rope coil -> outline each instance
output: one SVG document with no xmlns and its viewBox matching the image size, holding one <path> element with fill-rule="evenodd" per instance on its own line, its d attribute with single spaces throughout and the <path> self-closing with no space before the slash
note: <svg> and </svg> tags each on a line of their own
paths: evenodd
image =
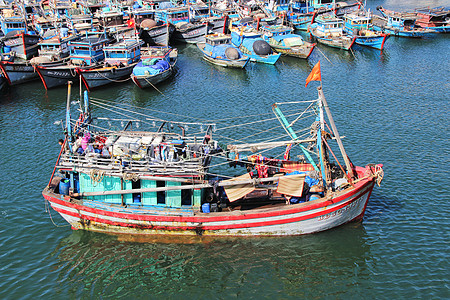
<svg viewBox="0 0 450 300">
<path fill-rule="evenodd" d="M 104 176 L 104 170 L 92 169 L 89 175 L 92 181 L 94 186 L 95 186 L 102 181 Z"/>
</svg>

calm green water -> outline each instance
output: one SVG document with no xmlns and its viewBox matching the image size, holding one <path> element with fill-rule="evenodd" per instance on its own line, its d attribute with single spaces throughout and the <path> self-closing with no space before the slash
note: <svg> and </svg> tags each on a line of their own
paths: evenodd
<svg viewBox="0 0 450 300">
<path fill-rule="evenodd" d="M 46 92 L 39 81 L 16 87 L 0 95 L 0 204 L 0 299 L 38 298 L 48 299 L 83 298 L 167 298 L 171 299 L 260 298 L 294 299 L 303 298 L 363 298 L 368 299 L 449 298 L 449 183 L 450 149 L 448 141 L 449 118 L 450 36 L 444 35 L 433 39 L 417 40 L 389 38 L 384 52 L 361 48 L 355 49 L 354 54 L 318 46 L 331 63 L 317 50 L 308 61 L 284 58 L 274 66 L 250 64 L 246 70 L 228 70 L 214 67 L 204 62 L 195 46 L 179 46 L 178 72 L 173 80 L 158 87 L 164 95 L 152 90 L 140 90 L 129 82 L 91 93 L 94 97 L 211 120 L 235 116 L 255 115 L 270 112 L 270 105 L 277 101 L 316 99 L 315 82 L 305 90 L 305 79 L 316 62 L 321 60 L 324 91 L 341 134 L 345 136 L 346 149 L 355 164 L 364 165 L 371 162 L 384 163 L 386 175 L 381 188 L 374 189 L 363 224 L 351 224 L 319 234 L 284 238 L 251 238 L 208 240 L 194 240 L 189 243 L 142 243 L 118 240 L 112 236 L 71 230 L 55 212 L 47 214 L 41 192 L 48 181 L 59 150 L 60 127 L 53 122 L 63 118 L 66 95 L 64 88 Z M 366 1 L 372 9 L 381 4 L 388 8 L 403 9 L 428 5 L 449 5 L 444 1 Z"/>
</svg>

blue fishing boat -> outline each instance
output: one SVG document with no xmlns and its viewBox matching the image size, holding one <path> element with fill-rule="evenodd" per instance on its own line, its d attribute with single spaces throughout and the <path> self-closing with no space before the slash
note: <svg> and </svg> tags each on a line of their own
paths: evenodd
<svg viewBox="0 0 450 300">
<path fill-rule="evenodd" d="M 310 27 L 310 35 L 314 38 L 320 43 L 324 44 L 328 46 L 345 50 L 350 50 L 355 41 L 356 37 L 354 37 L 344 32 L 344 24 L 343 20 L 334 16 L 335 15 L 323 14 L 325 15 L 320 15 L 315 18 L 314 22 Z"/>
<path fill-rule="evenodd" d="M 171 37 L 174 42 L 185 43 L 196 43 L 205 41 L 205 36 L 208 32 L 208 22 L 198 22 L 194 23 L 190 22 L 189 15 L 189 10 L 187 6 L 183 6 L 181 7 L 171 7 L 163 9 L 158 10 L 155 16 L 157 21 L 167 22 L 172 25 L 175 29 Z"/>
<path fill-rule="evenodd" d="M 131 76 L 132 81 L 140 88 L 144 88 L 151 87 L 156 88 L 155 85 L 170 78 L 174 72 L 174 70 L 178 54 L 177 49 L 167 46 L 153 46 L 149 47 L 141 47 L 141 60 L 133 69 Z"/>
<path fill-rule="evenodd" d="M 16 58 L 27 60 L 37 55 L 38 49 L 39 36 L 36 32 L 28 30 L 26 17 L 22 14 L 20 10 L 4 10 L 2 14 L 0 14 L 0 27 L 5 37 L 2 37 L 3 49 L 3 53 L 14 52 Z"/>
<path fill-rule="evenodd" d="M 104 33 L 94 32 L 89 33 L 87 31 L 81 39 L 69 42 L 70 56 L 69 62 L 62 62 L 56 65 L 50 66 L 44 66 L 40 65 L 36 66 L 36 69 L 46 89 L 68 84 L 66 83 L 69 81 L 78 81 L 79 77 L 76 70 L 77 68 L 86 66 L 91 67 L 100 63 L 104 58 L 103 48 L 111 41 Z"/>
<path fill-rule="evenodd" d="M 270 26 L 263 26 L 259 29 L 263 32 L 262 38 L 271 46 L 273 50 L 284 55 L 305 59 L 309 57 L 315 47 L 316 44 L 305 41 L 300 35 L 293 33 L 293 29 L 287 26 L 283 25 L 274 25 Z"/>
<path fill-rule="evenodd" d="M 274 52 L 269 44 L 261 37 L 261 33 L 257 31 L 250 26 L 242 26 L 240 27 L 235 27 L 231 28 L 231 41 L 233 45 L 237 47 L 246 55 L 250 57 L 250 61 L 263 63 L 270 64 L 275 64 L 278 60 L 281 55 L 281 53 Z"/>
<path fill-rule="evenodd" d="M 384 47 L 385 42 L 389 35 L 380 31 L 373 30 L 372 19 L 369 11 L 358 11 L 360 12 L 345 14 L 344 17 L 344 31 L 349 34 L 350 34 L 356 38 L 355 42 L 356 44 L 382 50 Z"/>
<path fill-rule="evenodd" d="M 202 51 L 205 60 L 219 66 L 235 68 L 244 68 L 249 61 L 249 57 L 245 55 L 236 47 L 231 44 L 231 35 L 217 33 L 205 36 L 206 42 L 204 43 L 197 43 L 198 48 Z"/>
<path fill-rule="evenodd" d="M 382 31 L 391 35 L 402 37 L 419 38 L 425 37 L 429 37 L 435 34 L 435 31 L 417 26 L 415 23 L 419 18 L 416 13 L 402 12 L 398 12 L 387 10 L 380 6 L 376 7 L 384 17 L 374 15 L 373 20 L 374 29 L 377 30 Z"/>
<path fill-rule="evenodd" d="M 147 45 L 152 46 L 156 45 L 163 46 L 167 46 L 173 33 L 175 28 L 168 23 L 160 20 L 156 22 L 156 9 L 151 6 L 147 4 L 146 6 L 133 8 L 131 12 L 132 16 L 131 22 L 135 25 L 139 33 L 139 36 Z"/>
<path fill-rule="evenodd" d="M 101 64 L 92 68 L 85 67 L 76 69 L 86 87 L 89 91 L 95 88 L 109 84 L 123 82 L 129 80 L 134 67 L 137 65 L 141 54 L 140 49 L 143 42 L 136 39 L 128 39 L 103 47 L 105 58 Z"/>
</svg>

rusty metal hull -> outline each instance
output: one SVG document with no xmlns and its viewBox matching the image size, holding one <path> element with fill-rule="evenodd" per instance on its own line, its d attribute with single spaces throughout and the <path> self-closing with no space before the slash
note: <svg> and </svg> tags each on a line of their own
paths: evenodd
<svg viewBox="0 0 450 300">
<path fill-rule="evenodd" d="M 126 207 L 115 204 L 110 204 L 89 200 L 79 200 L 54 193 L 50 187 L 43 191 L 44 197 L 50 204 L 73 228 L 115 234 L 151 235 L 226 236 L 279 236 L 309 234 L 330 229 L 352 221 L 361 220 L 363 216 L 375 182 L 373 177 L 368 177 L 356 183 L 354 187 L 350 187 L 342 191 L 334 193 L 330 196 L 304 203 L 241 211 L 239 210 L 210 213 L 200 213 L 198 208 L 163 210 L 159 208 L 130 206 Z"/>
</svg>

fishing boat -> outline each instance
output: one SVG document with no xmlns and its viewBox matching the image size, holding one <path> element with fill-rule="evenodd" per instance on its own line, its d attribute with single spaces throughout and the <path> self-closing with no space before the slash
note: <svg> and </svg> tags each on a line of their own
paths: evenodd
<svg viewBox="0 0 450 300">
<path fill-rule="evenodd" d="M 377 8 L 383 16 L 373 15 L 373 21 L 374 29 L 387 33 L 394 36 L 416 38 L 428 37 L 433 36 L 436 32 L 432 30 L 420 27 L 415 24 L 416 20 L 419 18 L 416 13 L 404 12 L 397 12 L 384 9 L 382 6 L 378 6 Z"/>
<path fill-rule="evenodd" d="M 170 78 L 174 72 L 174 68 L 176 63 L 178 54 L 177 49 L 167 46 L 153 46 L 149 47 L 141 47 L 141 60 L 133 69 L 131 76 L 132 81 L 140 88 L 155 87 L 155 85 Z"/>
<path fill-rule="evenodd" d="M 372 23 L 372 19 L 370 11 L 360 11 L 358 12 L 350 13 L 344 15 L 344 32 L 350 34 L 356 38 L 355 42 L 356 44 L 382 50 L 384 47 L 385 42 L 389 35 L 380 31 L 374 31 Z"/>
<path fill-rule="evenodd" d="M 181 6 L 179 7 L 171 7 L 157 10 L 155 15 L 156 21 L 166 22 L 172 25 L 175 29 L 171 36 L 172 42 L 185 43 L 196 43 L 205 41 L 205 36 L 208 32 L 208 22 L 190 22 L 189 15 L 189 10 L 187 6 Z"/>
<path fill-rule="evenodd" d="M 139 33 L 139 37 L 149 46 L 167 46 L 169 43 L 172 34 L 175 29 L 174 27 L 169 25 L 169 23 L 161 21 L 156 21 L 155 12 L 156 10 L 153 8 L 140 7 L 132 10 L 132 14 L 133 18 L 130 22 L 134 23 Z"/>
<path fill-rule="evenodd" d="M 311 24 L 309 28 L 310 35 L 319 42 L 330 47 L 337 48 L 345 50 L 350 50 L 354 43 L 357 37 L 353 37 L 345 33 L 343 28 L 344 24 L 343 20 L 332 15 L 326 14 L 328 15 L 321 15 L 317 16 L 314 20 L 315 23 Z"/>
<path fill-rule="evenodd" d="M 300 58 L 308 58 L 311 54 L 316 45 L 315 43 L 311 43 L 304 40 L 300 35 L 293 33 L 293 29 L 287 26 L 283 25 L 274 25 L 270 26 L 264 26 L 259 29 L 263 32 L 263 38 L 271 47 L 275 51 L 284 55 Z"/>
<path fill-rule="evenodd" d="M 380 183 L 383 175 L 382 164 L 370 164 L 363 167 L 354 166 L 348 157 L 327 103 L 321 85 L 318 89 L 318 99 L 273 104 L 272 109 L 276 117 L 266 121 L 273 125 L 278 119 L 288 135 L 281 135 L 276 140 L 224 145 L 214 138 L 218 123 L 210 122 L 194 123 L 167 119 L 167 114 L 149 116 L 144 109 L 132 115 L 129 106 L 111 108 L 108 102 L 109 116 L 105 118 L 92 116 L 88 108 L 95 106 L 96 112 L 107 103 L 99 99 L 89 99 L 85 92 L 80 118 L 71 120 L 69 96 L 67 100 L 65 138 L 48 185 L 42 193 L 46 201 L 76 230 L 86 230 L 118 235 L 144 236 L 282 236 L 308 234 L 327 230 L 349 222 L 362 220 L 375 183 Z M 340 163 L 330 146 L 331 141 L 336 141 L 344 163 Z M 298 128 L 304 120 L 307 134 L 303 137 L 297 136 Z M 124 125 L 120 130 L 109 130 L 108 123 Z M 315 68 L 308 80 L 317 80 L 318 73 Z M 194 126 L 204 128 L 191 134 L 186 133 Z M 242 165 L 244 169 L 225 168 L 225 164 L 236 167 Z M 282 107 L 289 111 L 289 116 L 283 115 Z M 223 168 L 220 176 L 215 172 Z M 118 117 L 111 115 L 114 110 Z M 267 156 L 277 152 L 277 156 Z"/>
<path fill-rule="evenodd" d="M 242 25 L 239 27 L 231 27 L 231 40 L 232 44 L 238 48 L 246 55 L 250 58 L 250 61 L 269 64 L 275 64 L 278 60 L 282 53 L 278 53 L 272 50 L 271 46 L 261 37 L 261 33 L 251 26 L 249 25 Z"/>
<path fill-rule="evenodd" d="M 21 59 L 28 60 L 37 55 L 38 49 L 39 35 L 33 31 L 29 31 L 26 24 L 25 20 L 23 16 L 5 14 L 7 15 L 0 15 L 0 24 L 4 37 L 1 38 L 2 44 L 3 42 L 4 53 L 14 52 L 16 57 Z"/>
<path fill-rule="evenodd" d="M 90 68 L 77 68 L 76 70 L 84 84 L 89 91 L 98 87 L 113 83 L 123 82 L 129 80 L 134 67 L 136 66 L 140 58 L 142 41 L 135 39 L 127 39 L 114 44 L 103 47 L 105 58 L 102 63 L 98 66 Z"/>
<path fill-rule="evenodd" d="M 219 66 L 235 68 L 244 68 L 249 61 L 249 57 L 245 55 L 236 47 L 231 44 L 231 35 L 227 34 L 216 33 L 205 36 L 206 43 L 197 43 L 198 48 L 203 52 L 203 58 L 207 61 Z"/>
<path fill-rule="evenodd" d="M 98 32 L 85 32 L 84 36 L 78 40 L 70 41 L 69 44 L 70 54 L 68 63 L 65 61 L 51 66 L 37 65 L 36 69 L 46 89 L 48 89 L 60 86 L 65 85 L 70 81 L 74 82 L 79 80 L 79 76 L 77 72 L 77 68 L 84 67 L 92 67 L 100 64 L 104 57 L 103 47 L 110 43 L 110 39 L 106 37 L 104 33 Z"/>
<path fill-rule="evenodd" d="M 442 33 L 446 33 L 450 32 L 450 9 L 440 6 L 442 7 L 436 7 L 432 8 L 428 7 L 424 7 L 415 9 L 416 14 L 419 18 L 416 21 L 416 25 L 426 29 L 432 30 L 436 32 Z"/>
</svg>

